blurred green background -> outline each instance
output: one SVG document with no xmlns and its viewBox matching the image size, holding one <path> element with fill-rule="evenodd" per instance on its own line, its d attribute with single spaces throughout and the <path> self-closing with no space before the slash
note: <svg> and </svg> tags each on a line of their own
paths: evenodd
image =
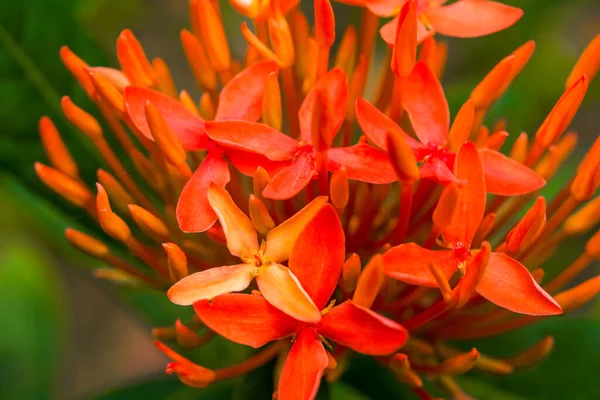
<svg viewBox="0 0 600 400">
<path fill-rule="evenodd" d="M 179 44 L 179 30 L 188 26 L 187 1 L 129 0 L 0 0 L 0 399 L 56 399 L 89 398 L 124 399 L 243 399 L 270 398 L 272 384 L 268 366 L 247 377 L 200 391 L 185 388 L 177 381 L 162 375 L 166 359 L 151 346 L 150 327 L 170 323 L 179 316 L 163 295 L 121 290 L 92 278 L 90 272 L 97 263 L 69 248 L 62 236 L 67 225 L 102 235 L 81 211 L 67 205 L 38 182 L 33 170 L 34 160 L 46 161 L 38 137 L 37 126 L 40 115 L 51 115 L 79 164 L 83 175 L 91 184 L 99 163 L 87 154 L 90 144 L 70 127 L 60 114 L 60 97 L 67 94 L 92 111 L 84 95 L 59 60 L 58 49 L 66 44 L 91 65 L 115 65 L 114 44 L 120 29 L 132 28 L 150 57 L 163 56 L 171 68 L 178 86 L 198 95 Z M 513 138 L 522 131 L 533 133 L 561 94 L 566 76 L 587 43 L 600 31 L 600 3 L 596 0 L 506 0 L 526 11 L 522 20 L 507 31 L 487 37 L 468 40 L 449 40 L 450 58 L 444 82 L 453 113 L 464 102 L 473 87 L 495 63 L 530 38 L 538 45 L 533 59 L 492 112 L 488 123 L 503 115 Z M 575 315 L 557 318 L 518 332 L 478 343 L 482 350 L 496 356 L 514 353 L 547 335 L 556 336 L 556 350 L 544 364 L 532 370 L 509 377 L 492 377 L 474 373 L 459 381 L 478 399 L 600 399 L 600 385 L 595 380 L 600 362 L 600 309 L 597 301 Z M 319 398 L 359 400 L 414 397 L 367 359 L 358 358 L 341 382 L 323 388 Z M 572 127 L 580 133 L 579 149 L 546 190 L 554 193 L 571 173 L 582 153 L 596 138 L 600 129 L 600 83 L 594 82 Z M 198 354 L 207 366 L 227 365 L 244 356 L 245 349 L 218 340 Z M 568 264 L 582 250 L 582 240 L 570 242 L 552 261 L 554 270 Z M 229 36 L 235 41 L 234 52 L 241 55 L 245 46 L 237 33 L 240 21 L 225 11 Z M 358 21 L 357 10 L 335 4 L 339 33 L 345 23 Z M 596 264 L 588 270 L 588 276 L 598 273 Z"/>
</svg>

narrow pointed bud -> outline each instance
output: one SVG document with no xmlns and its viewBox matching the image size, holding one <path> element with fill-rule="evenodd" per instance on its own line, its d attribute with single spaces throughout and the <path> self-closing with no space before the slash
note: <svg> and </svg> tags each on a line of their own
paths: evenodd
<svg viewBox="0 0 600 400">
<path fill-rule="evenodd" d="M 39 130 L 43 146 L 46 154 L 52 166 L 59 171 L 73 178 L 78 178 L 79 172 L 78 167 L 61 137 L 53 122 L 47 116 L 43 116 L 39 122 Z"/>
<path fill-rule="evenodd" d="M 461 375 L 469 371 L 474 366 L 476 361 L 481 357 L 479 353 L 474 347 L 471 351 L 449 358 L 443 361 L 439 368 L 441 374 L 453 376 L 457 375 Z"/>
<path fill-rule="evenodd" d="M 121 70 L 113 68 L 107 67 L 89 67 L 85 70 L 89 73 L 93 73 L 98 75 L 102 77 L 116 87 L 119 92 L 122 93 L 124 92 L 125 88 L 131 85 L 131 83 L 125 74 Z"/>
<path fill-rule="evenodd" d="M 182 323 L 179 318 L 175 323 L 176 337 L 178 344 L 184 348 L 192 349 L 197 347 L 199 342 L 199 337 L 197 333 Z"/>
<path fill-rule="evenodd" d="M 159 57 L 155 57 L 152 61 L 152 66 L 155 72 L 158 90 L 167 95 L 173 98 L 177 98 L 177 90 L 170 70 L 164 59 Z"/>
<path fill-rule="evenodd" d="M 129 211 L 136 225 L 147 235 L 159 241 L 163 241 L 169 238 L 169 230 L 162 220 L 143 208 L 134 204 L 129 204 Z"/>
<path fill-rule="evenodd" d="M 384 281 L 383 264 L 382 258 L 380 254 L 375 254 L 371 259 L 359 276 L 356 288 L 352 300 L 356 304 L 368 308 L 372 306 L 377 296 Z"/>
<path fill-rule="evenodd" d="M 418 60 L 426 64 L 430 71 L 434 71 L 436 65 L 438 53 L 438 43 L 433 35 L 422 41 L 419 52 Z"/>
<path fill-rule="evenodd" d="M 308 53 L 308 41 L 310 34 L 310 28 L 306 18 L 300 9 L 295 9 L 288 16 L 294 42 L 294 47 L 296 51 L 296 61 L 294 65 L 296 75 L 299 77 L 301 81 L 305 79 L 309 62 Z"/>
<path fill-rule="evenodd" d="M 330 0 L 314 0 L 315 24 L 315 37 L 319 46 L 319 47 L 328 48 L 332 47 L 335 41 L 335 18 L 332 6 Z"/>
<path fill-rule="evenodd" d="M 179 100 L 182 105 L 189 111 L 197 116 L 199 116 L 203 117 L 200 112 L 199 108 L 196 105 L 194 100 L 189 94 L 186 90 L 182 90 L 179 94 Z M 208 97 L 209 96 L 211 95 L 207 92 L 203 92 L 203 97 L 205 93 Z"/>
<path fill-rule="evenodd" d="M 542 282 L 545 276 L 545 272 L 542 268 L 538 268 L 530 272 L 535 281 L 539 284 Z"/>
<path fill-rule="evenodd" d="M 99 223 L 105 232 L 110 236 L 117 240 L 124 242 L 128 240 L 131 236 L 131 231 L 125 222 L 117 215 L 112 210 L 107 193 L 101 184 L 97 183 L 98 193 L 96 199 L 96 204 Z"/>
<path fill-rule="evenodd" d="M 489 138 L 490 132 L 488 127 L 484 125 L 483 125 L 479 127 L 479 130 L 475 140 L 475 143 L 477 147 L 481 148 L 485 147 L 487 142 Z M 483 115 L 483 112 L 481 112 L 481 115 Z"/>
<path fill-rule="evenodd" d="M 134 164 L 136 168 L 145 180 L 156 190 L 160 192 L 165 188 L 165 179 L 163 175 L 158 171 L 155 165 L 149 160 L 138 150 L 134 149 L 131 153 L 131 157 Z"/>
<path fill-rule="evenodd" d="M 145 113 L 148 126 L 156 144 L 169 163 L 175 166 L 179 166 L 186 163 L 186 153 L 178 140 L 156 107 L 148 100 L 145 105 Z"/>
<path fill-rule="evenodd" d="M 555 143 L 557 161 L 559 165 L 563 163 L 571 154 L 577 145 L 578 141 L 578 137 L 577 133 L 573 131 L 569 131 L 561 138 Z"/>
<path fill-rule="evenodd" d="M 272 48 L 274 52 L 281 61 L 281 67 L 288 68 L 294 64 L 295 56 L 294 46 L 291 32 L 286 19 L 280 9 L 277 2 L 271 3 L 272 13 L 268 20 L 268 30 Z"/>
<path fill-rule="evenodd" d="M 535 50 L 536 45 L 534 41 L 530 40 L 518 48 L 511 54 L 515 57 L 513 67 L 509 79 L 506 79 L 506 86 L 508 86 L 522 70 L 530 60 Z"/>
<path fill-rule="evenodd" d="M 89 65 L 70 50 L 66 45 L 60 48 L 60 56 L 62 61 L 65 66 L 75 78 L 90 98 L 95 98 L 95 90 L 93 85 L 87 72 Z"/>
<path fill-rule="evenodd" d="M 262 167 L 258 167 L 255 172 L 253 179 L 253 194 L 264 203 L 265 199 L 262 194 L 263 191 L 268 184 L 270 182 L 271 178 L 266 170 Z"/>
<path fill-rule="evenodd" d="M 278 65 L 283 67 L 283 61 L 266 45 L 250 30 L 244 21 L 241 26 L 241 32 L 244 37 L 251 47 L 255 48 L 256 51 L 263 57 L 267 59 L 272 60 L 278 63 Z"/>
<path fill-rule="evenodd" d="M 68 227 L 65 232 L 65 236 L 69 243 L 81 251 L 97 259 L 104 259 L 111 253 L 107 245 L 96 239 L 84 233 Z"/>
<path fill-rule="evenodd" d="M 342 39 L 337 50 L 334 66 L 342 69 L 346 72 L 347 76 L 351 76 L 355 61 L 357 50 L 357 35 L 355 25 L 348 25 L 342 37 Z"/>
<path fill-rule="evenodd" d="M 552 145 L 547 149 L 547 152 L 544 157 L 540 160 L 534 170 L 540 177 L 547 181 L 554 175 L 559 166 L 559 159 L 557 151 L 556 146 Z"/>
<path fill-rule="evenodd" d="M 125 112 L 125 106 L 123 96 L 121 92 L 107 79 L 97 72 L 89 72 L 90 78 L 99 97 L 109 106 L 112 111 L 118 118 L 122 118 Z"/>
<path fill-rule="evenodd" d="M 177 374 L 182 383 L 197 388 L 201 388 L 206 387 L 216 379 L 216 372 L 198 365 L 185 358 L 163 344 L 157 341 L 153 342 L 161 352 L 174 361 L 168 364 L 166 368 L 166 374 Z"/>
<path fill-rule="evenodd" d="M 600 168 L 600 137 L 597 139 L 580 164 L 574 179 L 571 185 L 571 194 L 577 201 L 582 202 L 590 199 L 594 194 L 600 184 L 599 174 Z"/>
<path fill-rule="evenodd" d="M 63 112 L 68 120 L 72 124 L 85 134 L 92 140 L 102 137 L 102 129 L 97 121 L 93 116 L 74 104 L 68 96 L 64 96 L 61 101 L 61 105 Z"/>
<path fill-rule="evenodd" d="M 229 2 L 234 9 L 241 14 L 253 20 L 263 16 L 266 12 L 268 8 L 269 2 L 264 0 L 229 0 Z"/>
<path fill-rule="evenodd" d="M 172 282 L 175 283 L 187 276 L 188 276 L 188 268 L 187 259 L 186 255 L 180 247 L 173 243 L 163 243 L 162 245 L 167 255 L 169 275 Z"/>
<path fill-rule="evenodd" d="M 524 163 L 526 161 L 528 152 L 528 141 L 529 141 L 527 133 L 522 132 L 519 136 L 515 141 L 511 150 L 510 154 L 510 158 L 520 163 Z"/>
<path fill-rule="evenodd" d="M 113 202 L 118 209 L 123 212 L 127 212 L 128 208 L 127 207 L 128 204 L 134 203 L 134 200 L 125 189 L 120 182 L 115 179 L 112 175 L 103 169 L 99 169 L 97 172 L 97 177 L 98 181 L 106 190 Z"/>
<path fill-rule="evenodd" d="M 569 217 L 562 226 L 562 230 L 569 235 L 583 234 L 593 228 L 600 220 L 600 197 L 597 197 L 586 204 L 576 212 Z"/>
<path fill-rule="evenodd" d="M 414 1 L 409 1 L 404 4 L 399 14 L 394 45 L 392 53 L 391 68 L 395 75 L 402 77 L 407 77 L 412 71 L 416 63 L 417 35 L 417 20 Z"/>
<path fill-rule="evenodd" d="M 396 372 L 410 368 L 410 362 L 409 358 L 406 354 L 400 353 L 396 353 L 390 360 L 389 366 Z"/>
<path fill-rule="evenodd" d="M 448 281 L 444 275 L 440 268 L 433 264 L 429 265 L 431 273 L 434 277 L 437 283 L 443 298 L 447 302 L 451 301 L 452 294 L 452 290 Z"/>
<path fill-rule="evenodd" d="M 550 354 L 554 347 L 555 342 L 553 336 L 546 336 L 532 347 L 507 360 L 510 364 L 517 368 L 530 368 L 536 366 L 546 358 Z"/>
<path fill-rule="evenodd" d="M 509 135 L 509 133 L 505 131 L 498 131 L 493 133 L 489 136 L 485 145 L 485 147 L 491 149 L 499 151 L 502 147 L 506 141 Z"/>
<path fill-rule="evenodd" d="M 433 213 L 432 219 L 435 227 L 441 232 L 451 223 L 457 210 L 459 191 L 458 186 L 453 184 L 446 187 L 441 194 L 436 207 Z"/>
<path fill-rule="evenodd" d="M 578 308 L 592 299 L 600 292 L 600 276 L 596 276 L 569 290 L 560 293 L 555 296 L 554 297 L 556 301 L 561 307 L 564 313 L 570 312 Z"/>
<path fill-rule="evenodd" d="M 278 130 L 282 130 L 282 105 L 280 85 L 279 85 L 277 72 L 273 72 L 269 74 L 265 83 L 262 106 L 262 122 Z"/>
<path fill-rule="evenodd" d="M 88 205 L 93 198 L 92 194 L 85 185 L 65 174 L 59 171 L 44 165 L 38 162 L 37 161 L 34 165 L 36 173 L 41 181 L 49 188 L 76 206 L 84 208 Z"/>
<path fill-rule="evenodd" d="M 420 176 L 420 173 L 415 156 L 410 147 L 398 132 L 388 132 L 386 137 L 388 153 L 391 163 L 401 183 L 406 184 L 406 183 L 410 184 L 418 180 Z"/>
<path fill-rule="evenodd" d="M 154 338 L 158 340 L 163 340 L 165 341 L 172 340 L 176 339 L 176 335 L 177 335 L 175 328 L 172 326 L 166 326 L 164 327 L 156 327 L 152 328 L 151 333 L 153 337 Z"/>
<path fill-rule="evenodd" d="M 340 169 L 332 173 L 330 183 L 330 197 L 332 202 L 336 209 L 342 212 L 348 203 L 349 199 L 349 184 L 346 167 L 342 166 Z"/>
<path fill-rule="evenodd" d="M 122 270 L 111 268 L 96 268 L 93 272 L 94 277 L 98 279 L 103 279 L 111 282 L 115 284 L 135 288 L 140 288 L 148 286 L 144 282 L 127 272 Z"/>
<path fill-rule="evenodd" d="M 349 104 L 346 119 L 351 122 L 356 121 L 356 101 L 364 92 L 367 80 L 368 66 L 367 58 L 362 55 L 359 58 L 358 64 L 354 70 L 349 86 L 349 94 L 348 98 Z"/>
<path fill-rule="evenodd" d="M 565 89 L 572 87 L 575 82 L 584 74 L 589 81 L 593 80 L 600 69 L 600 34 L 598 34 L 588 45 L 583 52 L 566 80 Z"/>
<path fill-rule="evenodd" d="M 533 206 L 529 209 L 525 215 L 509 233 L 506 240 L 506 245 L 508 253 L 516 254 L 527 249 L 539 236 L 541 234 L 546 223 L 546 201 L 543 196 L 539 196 Z"/>
<path fill-rule="evenodd" d="M 575 83 L 564 92 L 546 118 L 536 133 L 535 140 L 538 145 L 545 148 L 555 142 L 566 129 L 572 120 L 579 108 L 587 91 L 589 81 L 585 76 L 581 76 Z"/>
<path fill-rule="evenodd" d="M 213 120 L 215 116 L 216 112 L 216 107 L 213 100 L 208 92 L 204 92 L 201 97 L 199 103 L 199 108 L 196 110 L 199 111 L 199 115 L 206 120 Z"/>
<path fill-rule="evenodd" d="M 600 230 L 590 238 L 586 244 L 585 250 L 586 254 L 596 259 L 600 258 Z"/>
<path fill-rule="evenodd" d="M 515 55 L 509 55 L 499 62 L 484 78 L 475 88 L 472 92 L 470 96 L 476 109 L 486 109 L 502 95 L 507 87 L 507 77 L 511 75 L 512 70 L 515 65 Z"/>
<path fill-rule="evenodd" d="M 456 298 L 456 307 L 459 308 L 463 307 L 469 300 L 473 294 L 484 273 L 488 263 L 491 250 L 489 242 L 483 242 L 480 250 L 467 264 L 465 273 L 458 285 L 455 288 L 453 294 Z"/>
<path fill-rule="evenodd" d="M 231 66 L 231 58 L 229 46 L 218 7 L 218 3 L 213 2 L 210 0 L 197 0 L 195 9 L 197 21 L 201 24 L 198 27 L 199 38 L 205 47 L 207 57 L 213 67 L 217 71 L 228 71 Z"/>
<path fill-rule="evenodd" d="M 150 63 L 147 58 L 143 49 L 131 30 L 127 29 L 122 31 L 117 40 L 117 57 L 122 70 L 134 86 L 139 86 L 150 87 L 155 85 L 156 79 L 154 71 Z"/>
<path fill-rule="evenodd" d="M 457 151 L 460 147 L 463 144 L 467 141 L 471 132 L 473 124 L 475 112 L 473 101 L 468 99 L 458 112 L 450 129 L 448 136 L 448 148 L 452 151 Z"/>
<path fill-rule="evenodd" d="M 217 86 L 217 78 L 214 70 L 210 63 L 202 44 L 197 37 L 189 31 L 185 29 L 180 32 L 180 37 L 185 55 L 193 74 L 197 84 L 203 89 L 207 91 L 215 90 Z"/>
<path fill-rule="evenodd" d="M 275 223 L 271 217 L 268 210 L 264 204 L 260 199 L 255 196 L 251 194 L 249 198 L 249 212 L 251 219 L 253 225 L 257 232 L 262 236 L 266 236 L 269 231 L 275 227 Z"/>
<path fill-rule="evenodd" d="M 361 262 L 360 258 L 356 253 L 352 253 L 348 258 L 343 265 L 342 272 L 339 281 L 339 285 L 342 290 L 346 293 L 352 293 L 356 288 L 359 277 L 361 273 Z"/>
</svg>

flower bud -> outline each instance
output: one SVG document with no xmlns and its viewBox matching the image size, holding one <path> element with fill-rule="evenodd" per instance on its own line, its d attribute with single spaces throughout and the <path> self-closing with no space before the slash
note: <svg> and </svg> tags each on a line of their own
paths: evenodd
<svg viewBox="0 0 600 400">
<path fill-rule="evenodd" d="M 122 31 L 117 40 L 117 57 L 123 71 L 133 85 L 148 87 L 154 86 L 156 80 L 154 71 L 144 52 L 142 47 L 131 30 L 127 29 Z"/>
<path fill-rule="evenodd" d="M 525 215 L 509 233 L 506 240 L 506 244 L 508 252 L 514 254 L 527 249 L 539 236 L 543 230 L 546 222 L 546 201 L 544 197 L 539 196 L 533 206 L 529 209 Z"/>
<path fill-rule="evenodd" d="M 100 225 L 107 234 L 117 240 L 124 242 L 128 240 L 131 236 L 131 231 L 124 221 L 112 211 L 107 193 L 100 183 L 96 183 L 98 193 L 96 199 L 97 212 Z"/>
<path fill-rule="evenodd" d="M 583 52 L 566 80 L 565 89 L 573 86 L 573 84 L 579 80 L 581 76 L 585 75 L 589 82 L 593 79 L 600 69 L 600 34 L 598 34 L 588 45 Z"/>
<path fill-rule="evenodd" d="M 69 151 L 52 121 L 48 117 L 44 116 L 39 120 L 39 129 L 42 142 L 46 154 L 52 166 L 64 174 L 77 179 L 79 173 L 77 164 L 73 159 Z"/>
<path fill-rule="evenodd" d="M 217 80 L 216 75 L 208 59 L 202 44 L 197 37 L 193 35 L 190 31 L 184 29 L 181 32 L 180 37 L 185 55 L 193 74 L 197 84 L 206 91 L 211 91 L 216 89 L 217 85 Z"/>
<path fill-rule="evenodd" d="M 381 254 L 377 254 L 371 258 L 371 259 L 359 276 L 356 288 L 352 300 L 356 304 L 368 308 L 372 306 L 382 285 L 384 280 L 383 265 Z"/>
<path fill-rule="evenodd" d="M 96 119 L 91 115 L 73 103 L 68 96 L 64 96 L 61 101 L 61 106 L 64 113 L 69 122 L 72 124 L 85 134 L 92 140 L 97 139 L 102 137 L 102 130 Z"/>
<path fill-rule="evenodd" d="M 395 39 L 392 53 L 391 68 L 395 75 L 401 77 L 407 77 L 412 71 L 416 63 L 417 33 L 417 20 L 414 2 L 408 1 L 403 6 L 398 17 Z"/>
<path fill-rule="evenodd" d="M 162 220 L 143 208 L 134 204 L 129 204 L 128 207 L 134 221 L 142 231 L 142 232 L 158 241 L 163 241 L 169 238 L 169 230 Z"/>
<path fill-rule="evenodd" d="M 169 274 L 172 282 L 175 283 L 188 275 L 188 270 L 187 259 L 186 255 L 180 247 L 173 243 L 163 243 L 162 245 L 167 254 Z"/>
<path fill-rule="evenodd" d="M 58 194 L 73 204 L 79 207 L 85 208 L 93 198 L 92 194 L 85 185 L 65 174 L 52 168 L 36 162 L 34 166 L 37 175 L 44 184 Z"/>
<path fill-rule="evenodd" d="M 361 263 L 360 258 L 356 253 L 352 253 L 348 258 L 343 265 L 342 269 L 342 273 L 340 277 L 339 285 L 342 290 L 347 293 L 352 293 L 355 289 L 361 273 Z"/>
<path fill-rule="evenodd" d="M 60 48 L 60 56 L 62 61 L 65 66 L 75 78 L 89 97 L 93 99 L 96 93 L 87 71 L 89 65 L 71 51 L 66 45 Z"/>
<path fill-rule="evenodd" d="M 93 257 L 101 260 L 108 256 L 110 253 L 108 246 L 96 239 L 84 233 L 71 228 L 67 228 L 65 232 L 65 236 L 68 241 L 75 247 L 85 253 Z"/>
</svg>

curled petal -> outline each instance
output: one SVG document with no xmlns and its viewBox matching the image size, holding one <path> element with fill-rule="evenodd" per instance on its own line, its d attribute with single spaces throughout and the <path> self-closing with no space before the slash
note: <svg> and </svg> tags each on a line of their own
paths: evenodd
<svg viewBox="0 0 600 400">
<path fill-rule="evenodd" d="M 332 172 L 338 171 L 342 167 L 346 167 L 348 179 L 377 184 L 385 184 L 397 181 L 397 176 L 386 152 L 366 144 L 361 143 L 350 147 L 333 148 L 328 151 L 328 169 Z"/>
<path fill-rule="evenodd" d="M 318 213 L 304 228 L 297 239 L 290 255 L 289 268 L 298 279 L 319 310 L 322 309 L 330 298 L 337 284 L 342 271 L 345 255 L 345 235 L 337 213 L 331 205 L 326 205 Z"/>
<path fill-rule="evenodd" d="M 478 293 L 496 305 L 517 313 L 532 315 L 554 315 L 562 313 L 561 307 L 553 298 L 540 287 L 527 269 L 520 263 L 504 253 L 491 253 L 487 267 L 476 289 Z"/>
<path fill-rule="evenodd" d="M 211 299 L 217 296 L 234 292 L 238 292 L 246 289 L 254 278 L 256 271 L 256 266 L 244 263 L 242 264 L 213 268 L 192 274 L 180 280 L 171 287 L 167 294 L 171 302 L 180 305 L 191 305 L 196 302 L 202 300 Z"/>
<path fill-rule="evenodd" d="M 360 353 L 372 355 L 383 355 L 392 353 L 406 343 L 408 336 L 407 330 L 397 323 L 353 302 L 349 300 L 334 308 L 324 316 L 322 320 L 317 326 L 318 331 L 323 335 L 340 344 L 348 347 Z"/>
<path fill-rule="evenodd" d="M 264 89 L 268 76 L 273 72 L 277 71 L 277 65 L 274 61 L 266 60 L 257 63 L 242 71 L 230 80 L 220 93 L 218 106 L 214 120 L 235 120 L 256 121 L 260 118 L 262 111 L 262 102 Z"/>
<path fill-rule="evenodd" d="M 458 268 L 459 261 L 455 256 L 453 250 L 445 250 L 441 251 L 425 249 L 414 243 L 406 243 L 392 248 L 383 254 L 384 273 L 394 279 L 416 285 L 432 287 L 438 287 L 437 281 L 430 271 L 430 265 L 435 265 L 442 273 L 445 278 L 449 279 Z"/>
<path fill-rule="evenodd" d="M 270 264 L 262 266 L 256 279 L 259 289 L 266 300 L 271 304 L 283 312 L 299 321 L 311 323 L 318 322 L 321 318 L 321 314 L 309 296 L 293 273 L 286 267 L 279 264 Z"/>
<path fill-rule="evenodd" d="M 244 175 L 252 177 L 260 166 L 261 167 L 268 172 L 269 176 L 273 176 L 290 165 L 290 161 L 272 161 L 263 155 L 250 153 L 246 151 L 228 148 L 226 148 L 225 153 L 226 157 L 237 170 Z"/>
<path fill-rule="evenodd" d="M 205 131 L 204 120 L 191 112 L 178 101 L 166 95 L 154 90 L 141 87 L 130 86 L 125 89 L 124 98 L 126 111 L 129 118 L 133 124 L 144 136 L 150 140 L 154 140 L 151 132 L 147 124 L 145 111 L 146 103 L 149 100 L 158 110 L 169 126 L 170 129 L 177 138 L 185 150 L 197 150 L 206 148 L 209 142 L 208 138 Z"/>
<path fill-rule="evenodd" d="M 202 232 L 207 230 L 214 225 L 217 219 L 216 215 L 209 204 L 207 194 L 211 182 L 223 188 L 230 181 L 229 168 L 226 162 L 218 152 L 210 151 L 205 159 L 186 184 L 182 191 L 177 204 L 176 213 L 178 223 L 181 230 L 185 232 Z"/>
<path fill-rule="evenodd" d="M 316 174 L 314 158 L 310 154 L 303 152 L 293 161 L 291 165 L 283 169 L 276 174 L 265 188 L 263 192 L 264 197 L 277 200 L 284 200 L 292 198 L 305 188 Z"/>
<path fill-rule="evenodd" d="M 160 342 L 156 341 L 154 343 L 158 349 L 173 361 L 168 364 L 166 370 L 167 374 L 177 374 L 181 381 L 187 385 L 198 388 L 206 387 L 216 379 L 216 372 L 196 364 L 172 350 L 172 349 Z"/>
<path fill-rule="evenodd" d="M 205 300 L 194 303 L 194 309 L 198 317 L 207 327 L 229 340 L 256 348 L 275 340 L 281 339 L 293 333 L 297 326 L 297 321 L 286 315 L 268 303 L 262 296 L 243 294 L 232 294 L 216 297 L 211 301 Z"/>
<path fill-rule="evenodd" d="M 510 158 L 495 150 L 489 149 L 480 149 L 480 156 L 484 167 L 486 190 L 489 193 L 507 196 L 515 196 L 529 193 L 542 188 L 545 184 L 545 180 L 528 167 Z"/>
<path fill-rule="evenodd" d="M 309 328 L 305 328 L 300 331 L 296 337 L 293 345 L 288 354 L 282 370 L 278 386 L 277 398 L 280 400 L 312 400 L 316 397 L 319 387 L 322 375 L 329 362 L 327 354 L 323 346 L 319 340 L 317 332 L 313 329 Z"/>
</svg>

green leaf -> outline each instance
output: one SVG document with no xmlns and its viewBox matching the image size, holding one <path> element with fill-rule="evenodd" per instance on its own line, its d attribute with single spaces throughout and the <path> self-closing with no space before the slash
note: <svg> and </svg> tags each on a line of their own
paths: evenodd
<svg viewBox="0 0 600 400">
<path fill-rule="evenodd" d="M 15 239 L 1 244 L 0 251 L 0 291 L 2 299 L 0 303 L 0 324 L 2 331 L 0 338 L 0 399 L 45 399 L 60 398 L 57 392 L 57 381 L 61 358 L 65 343 L 65 307 L 64 290 L 53 266 L 49 264 L 43 254 L 39 253 L 33 244 L 21 238 L 18 243 Z"/>
</svg>

